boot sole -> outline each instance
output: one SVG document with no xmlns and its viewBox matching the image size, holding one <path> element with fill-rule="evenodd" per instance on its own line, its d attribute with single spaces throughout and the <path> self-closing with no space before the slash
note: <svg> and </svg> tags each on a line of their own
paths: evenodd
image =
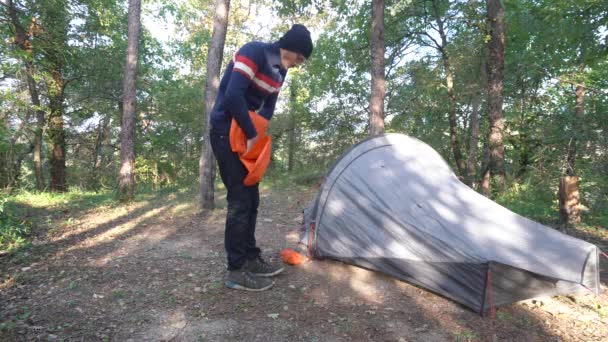
<svg viewBox="0 0 608 342">
<path fill-rule="evenodd" d="M 256 292 L 264 291 L 269 289 L 275 284 L 273 283 L 272 283 L 262 288 L 257 289 L 255 288 L 249 288 L 234 282 L 230 281 L 226 281 L 225 284 L 226 287 L 233 289 L 249 291 Z"/>
<path fill-rule="evenodd" d="M 258 273 L 250 272 L 254 275 L 260 277 L 272 277 L 281 273 L 284 271 L 284 267 L 281 268 L 271 273 Z"/>
</svg>

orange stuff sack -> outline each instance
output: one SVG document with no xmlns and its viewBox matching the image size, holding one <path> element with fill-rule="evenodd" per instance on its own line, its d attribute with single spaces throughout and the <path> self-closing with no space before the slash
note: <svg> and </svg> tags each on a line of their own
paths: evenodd
<svg viewBox="0 0 608 342">
<path fill-rule="evenodd" d="M 283 261 L 288 264 L 291 265 L 297 265 L 301 264 L 304 260 L 304 257 L 299 253 L 290 248 L 286 248 L 281 251 L 280 255 Z"/>
<path fill-rule="evenodd" d="M 245 153 L 247 145 L 247 138 L 244 132 L 235 119 L 232 120 L 229 138 L 232 151 L 238 154 L 241 161 L 247 170 L 248 173 L 243 182 L 247 186 L 252 186 L 260 182 L 263 177 L 270 162 L 272 139 L 266 133 L 268 126 L 268 121 L 256 112 L 250 111 L 249 115 L 258 134 L 258 140 L 249 152 Z"/>
</svg>

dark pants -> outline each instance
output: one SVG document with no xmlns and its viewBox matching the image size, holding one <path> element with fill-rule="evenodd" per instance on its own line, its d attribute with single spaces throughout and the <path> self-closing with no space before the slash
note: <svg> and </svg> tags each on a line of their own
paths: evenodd
<svg viewBox="0 0 608 342">
<path fill-rule="evenodd" d="M 246 261 L 257 258 L 262 251 L 256 247 L 255 232 L 257 215 L 259 203 L 259 188 L 257 184 L 253 186 L 244 186 L 243 181 L 248 172 L 241 162 L 237 154 L 231 151 L 228 135 L 221 134 L 211 131 L 210 140 L 213 151 L 218 164 L 221 178 L 227 190 L 227 197 L 228 205 L 225 229 L 225 246 L 228 262 L 228 270 L 240 269 Z"/>
</svg>

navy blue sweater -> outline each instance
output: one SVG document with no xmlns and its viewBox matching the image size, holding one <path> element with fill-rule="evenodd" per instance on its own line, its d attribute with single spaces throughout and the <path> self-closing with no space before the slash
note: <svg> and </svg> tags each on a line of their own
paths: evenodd
<svg viewBox="0 0 608 342">
<path fill-rule="evenodd" d="M 281 66 L 279 47 L 276 43 L 271 44 L 259 42 L 250 42 L 240 48 L 233 59 L 228 65 L 221 80 L 218 93 L 210 120 L 213 133 L 229 134 L 231 121 L 233 116 L 249 140 L 258 135 L 249 116 L 248 111 L 256 111 L 269 121 L 273 115 L 279 91 L 286 75 L 286 71 Z"/>
</svg>

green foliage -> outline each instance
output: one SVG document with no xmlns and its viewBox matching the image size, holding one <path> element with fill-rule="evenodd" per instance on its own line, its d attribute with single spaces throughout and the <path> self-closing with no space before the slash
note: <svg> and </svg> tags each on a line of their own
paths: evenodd
<svg viewBox="0 0 608 342">
<path fill-rule="evenodd" d="M 7 203 L 10 199 L 0 194 L 0 250 L 9 251 L 21 247 L 27 243 L 27 238 L 31 231 L 31 227 L 32 223 L 25 219 L 19 217 L 19 216 L 11 214 L 7 211 Z"/>
<path fill-rule="evenodd" d="M 480 340 L 480 337 L 474 331 L 468 330 L 464 330 L 452 333 L 455 341 L 462 342 L 476 341 Z"/>
<path fill-rule="evenodd" d="M 299 186 L 305 189 L 313 188 L 321 183 L 326 173 L 326 170 L 314 169 L 310 169 L 308 170 L 301 170 L 292 174 L 283 173 L 272 175 L 265 180 L 269 186 L 276 189 L 287 188 L 294 186 Z"/>
<path fill-rule="evenodd" d="M 58 215 L 63 217 L 63 213 L 74 210 L 78 211 L 113 204 L 113 200 L 110 193 L 98 193 L 86 191 L 73 187 L 67 193 L 52 193 L 44 192 L 40 193 L 21 191 L 11 197 L 4 194 L 0 196 L 0 250 L 19 250 L 27 247 L 33 235 L 42 227 L 52 225 Z M 71 219 L 67 218 L 66 223 L 70 225 Z"/>
<path fill-rule="evenodd" d="M 557 222 L 558 217 L 557 198 L 555 195 L 556 189 L 553 182 L 536 178 L 531 178 L 521 183 L 517 182 L 512 182 L 508 188 L 497 196 L 496 202 L 521 215 L 536 221 L 548 224 Z"/>
<path fill-rule="evenodd" d="M 504 0 L 507 25 L 504 80 L 505 162 L 510 184 L 505 193 L 494 193 L 500 203 L 524 215 L 550 224 L 557 219 L 556 184 L 565 169 L 565 157 L 570 142 L 577 138 L 576 172 L 580 177 L 585 224 L 608 226 L 607 136 L 608 89 L 607 4 L 594 0 L 522 1 Z M 35 110 L 42 110 L 48 116 L 51 96 L 56 92 L 52 71 L 58 65 L 66 82 L 63 96 L 68 186 L 107 193 L 116 187 L 119 158 L 123 74 L 127 32 L 126 3 L 113 0 L 42 1 L 15 0 L 19 20 L 27 29 L 34 18 L 38 29 L 30 39 L 32 54 L 10 43 L 0 47 L 0 186 L 9 190 L 35 188 L 31 145 L 35 128 Z M 272 161 L 267 180 L 278 186 L 293 184 L 309 186 L 349 147 L 367 137 L 368 107 L 370 92 L 370 2 L 322 1 L 303 0 L 274 2 L 271 7 L 259 0 L 232 4 L 224 54 L 224 67 L 236 49 L 249 40 L 274 41 L 294 22 L 305 23 L 312 31 L 316 46 L 311 59 L 301 68 L 289 71 L 270 130 L 274 140 Z M 486 7 L 483 1 L 387 1 L 385 15 L 386 131 L 409 134 L 433 146 L 449 163 L 453 163 L 447 116 L 448 104 L 443 56 L 449 56 L 454 83 L 457 128 L 463 154 L 468 154 L 473 98 L 480 98 L 480 132 L 474 167 L 481 170 L 488 127 L 485 88 Z M 205 66 L 212 29 L 213 1 L 155 1 L 144 4 L 143 17 L 175 30 L 168 40 L 160 41 L 144 28 L 142 32 L 137 91 L 136 164 L 137 189 L 143 193 L 155 189 L 172 189 L 183 184 L 196 184 L 203 128 Z M 574 120 L 574 83 L 586 86 L 584 122 Z M 41 106 L 33 107 L 24 70 L 25 63 L 32 63 Z M 0 7 L 0 39 L 12 43 L 15 33 L 5 6 Z M 48 184 L 50 132 L 46 121 L 42 152 L 44 175 Z M 446 38 L 445 47 L 438 48 L 438 21 L 442 22 Z M 269 9 L 276 20 L 257 20 Z"/>
</svg>

